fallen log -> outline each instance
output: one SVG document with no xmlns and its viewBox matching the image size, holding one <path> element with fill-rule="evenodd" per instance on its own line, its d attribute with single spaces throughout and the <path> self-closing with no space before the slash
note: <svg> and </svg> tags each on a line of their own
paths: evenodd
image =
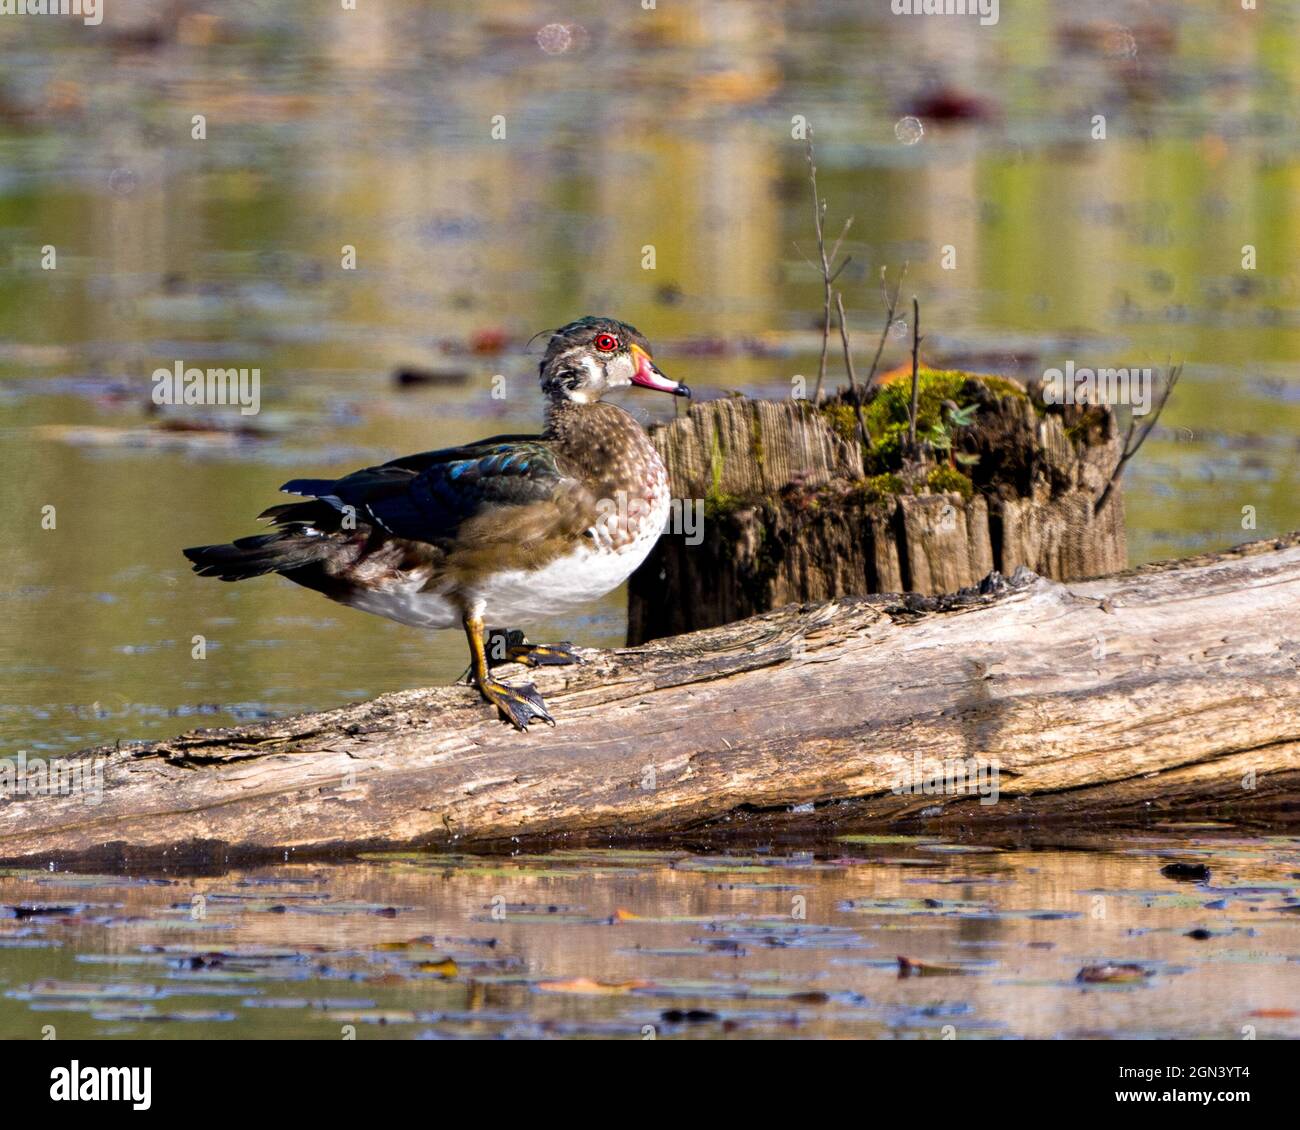
<svg viewBox="0 0 1300 1130">
<path fill-rule="evenodd" d="M 0 804 L 0 859 L 31 864 L 201 862 L 346 854 L 361 849 L 538 841 L 559 836 L 607 840 L 711 829 L 954 829 L 1214 813 L 1286 815 L 1300 801 L 1300 534 L 1087 582 L 1052 582 L 1024 571 L 951 596 L 872 597 L 790 607 L 733 624 L 632 649 L 588 653 L 586 667 L 533 672 L 560 725 L 520 735 L 499 724 L 468 687 L 412 690 L 329 711 L 231 729 L 195 731 L 169 741 L 86 751 L 79 759 L 103 764 L 103 796 L 11 795 Z M 933 795 L 915 787 L 937 764 L 973 760 L 997 769 L 998 802 L 972 792 Z"/>
</svg>

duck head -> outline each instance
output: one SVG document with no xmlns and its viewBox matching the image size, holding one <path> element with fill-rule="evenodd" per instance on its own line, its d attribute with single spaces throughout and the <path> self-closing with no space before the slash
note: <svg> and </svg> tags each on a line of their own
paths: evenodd
<svg viewBox="0 0 1300 1130">
<path fill-rule="evenodd" d="M 540 375 L 543 391 L 554 401 L 594 403 L 608 390 L 634 385 L 682 396 L 691 396 L 687 386 L 672 380 L 662 373 L 653 362 L 648 341 L 632 326 L 607 317 L 585 317 L 558 329 L 551 336 L 540 366 Z"/>
</svg>

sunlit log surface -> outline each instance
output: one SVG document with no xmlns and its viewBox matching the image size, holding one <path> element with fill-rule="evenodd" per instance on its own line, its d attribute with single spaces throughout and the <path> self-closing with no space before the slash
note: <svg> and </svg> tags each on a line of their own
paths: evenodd
<svg viewBox="0 0 1300 1130">
<path fill-rule="evenodd" d="M 0 804 L 0 859 L 33 862 L 215 862 L 261 855 L 328 855 L 375 847 L 522 842 L 560 836 L 623 840 L 664 833 L 896 828 L 936 830 L 1218 814 L 1277 816 L 1300 808 L 1300 534 L 1088 582 L 1056 583 L 1025 575 L 956 597 L 879 597 L 784 609 L 728 626 L 625 650 L 589 653 L 587 666 L 531 673 L 560 723 L 520 735 L 500 724 L 473 691 L 460 687 L 393 693 L 369 703 L 241 728 L 191 732 L 170 741 L 83 753 L 106 759 L 103 800 L 91 806 L 78 796 L 12 796 Z M 999 802 L 982 805 L 979 795 L 900 795 L 915 766 L 974 757 L 998 766 Z"/>
</svg>

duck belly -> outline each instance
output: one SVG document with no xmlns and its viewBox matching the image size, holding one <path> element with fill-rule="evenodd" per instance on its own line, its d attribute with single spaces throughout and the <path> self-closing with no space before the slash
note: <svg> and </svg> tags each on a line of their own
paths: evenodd
<svg viewBox="0 0 1300 1130">
<path fill-rule="evenodd" d="M 633 521 L 630 539 L 609 536 L 613 523 L 597 524 L 573 551 L 558 557 L 539 568 L 504 571 L 491 575 L 475 586 L 475 595 L 482 603 L 484 621 L 492 627 L 519 627 L 566 612 L 573 607 L 595 601 L 621 586 L 647 557 L 668 522 L 669 504 L 665 481 L 663 490 L 651 499 L 649 512 Z M 625 519 L 621 529 L 628 529 Z"/>
<path fill-rule="evenodd" d="M 411 627 L 427 629 L 443 629 L 461 626 L 461 613 L 457 604 L 442 593 L 423 591 L 421 580 L 414 580 L 405 585 L 399 584 L 377 590 L 354 589 L 338 599 L 349 607 L 383 617 Z"/>
<path fill-rule="evenodd" d="M 354 589 L 337 599 L 351 608 L 386 618 L 408 626 L 431 630 L 461 626 L 461 607 L 479 607 L 485 623 L 495 628 L 520 627 L 564 613 L 574 607 L 596 600 L 622 585 L 649 552 L 650 545 L 617 551 L 586 548 L 556 559 L 539 569 L 502 571 L 483 578 L 471 592 L 450 594 L 423 591 L 420 580 L 379 590 Z"/>
<path fill-rule="evenodd" d="M 560 557 L 540 569 L 508 571 L 489 576 L 476 586 L 476 596 L 482 603 L 484 622 L 495 627 L 512 627 L 525 625 L 557 615 L 602 597 L 620 586 L 644 559 L 648 548 L 643 553 L 585 550 Z"/>
<path fill-rule="evenodd" d="M 463 609 L 478 610 L 488 627 L 509 628 L 525 626 L 560 614 L 600 598 L 621 586 L 646 558 L 669 521 L 670 505 L 666 476 L 656 458 L 655 476 L 643 510 L 634 508 L 630 520 L 626 507 L 612 508 L 591 527 L 569 553 L 558 555 L 542 566 L 523 569 L 504 569 L 476 579 L 472 585 L 447 583 L 429 588 L 430 574 L 426 569 L 384 578 L 380 584 L 369 587 L 354 583 L 341 592 L 332 591 L 327 594 L 355 609 L 418 628 L 441 629 L 461 626 Z"/>
</svg>

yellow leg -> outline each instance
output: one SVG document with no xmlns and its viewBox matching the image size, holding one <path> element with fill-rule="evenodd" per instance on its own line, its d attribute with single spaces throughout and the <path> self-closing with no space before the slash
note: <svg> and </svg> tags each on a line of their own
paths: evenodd
<svg viewBox="0 0 1300 1130">
<path fill-rule="evenodd" d="M 526 731 L 530 722 L 538 719 L 554 726 L 554 721 L 540 695 L 531 684 L 513 687 L 491 678 L 484 642 L 484 624 L 480 615 L 467 613 L 462 620 L 470 650 L 472 679 L 485 699 L 496 706 L 504 718 L 521 731 Z"/>
<path fill-rule="evenodd" d="M 471 658 L 471 671 L 474 681 L 480 684 L 488 678 L 488 666 L 484 643 L 484 625 L 480 616 L 465 615 L 462 621 L 469 645 Z"/>
</svg>

